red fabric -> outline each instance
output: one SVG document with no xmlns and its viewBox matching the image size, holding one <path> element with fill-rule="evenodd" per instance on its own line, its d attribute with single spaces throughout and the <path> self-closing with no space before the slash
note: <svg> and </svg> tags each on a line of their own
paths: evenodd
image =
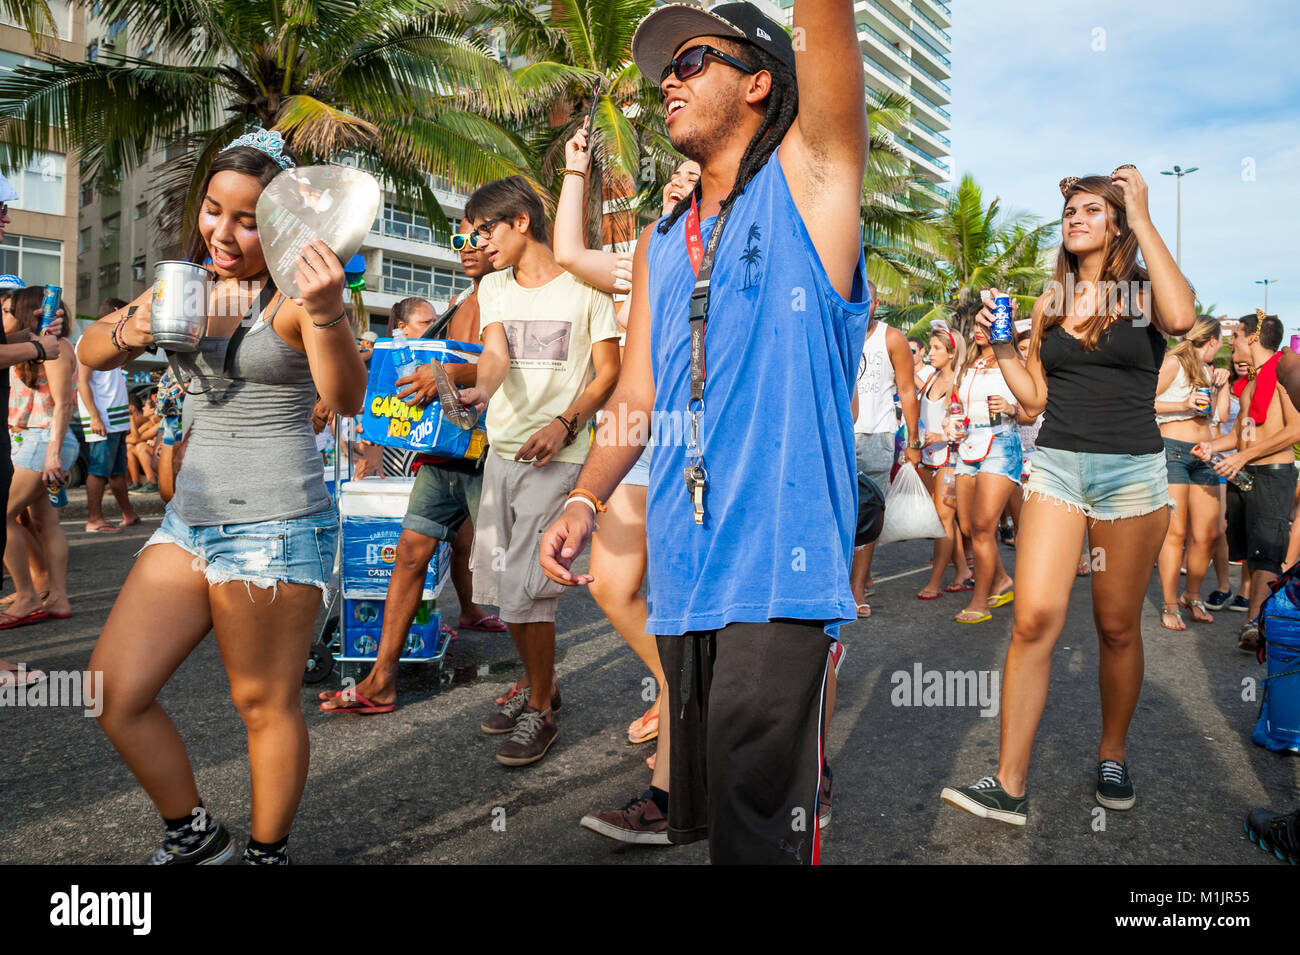
<svg viewBox="0 0 1300 955">
<path fill-rule="evenodd" d="M 1249 413 L 1251 419 L 1257 424 L 1263 424 L 1276 389 L 1277 383 L 1277 370 L 1281 352 L 1276 353 L 1258 369 L 1255 377 L 1256 387 L 1250 404 Z"/>
<path fill-rule="evenodd" d="M 1250 375 L 1245 375 L 1232 384 L 1231 388 L 1234 396 L 1240 399 L 1250 380 Z"/>
</svg>

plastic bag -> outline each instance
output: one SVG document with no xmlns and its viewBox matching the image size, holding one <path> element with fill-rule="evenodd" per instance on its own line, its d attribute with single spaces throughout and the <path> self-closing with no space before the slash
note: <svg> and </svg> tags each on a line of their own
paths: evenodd
<svg viewBox="0 0 1300 955">
<path fill-rule="evenodd" d="M 877 545 L 903 540 L 943 537 L 946 533 L 929 494 L 915 468 L 910 465 L 902 466 L 886 492 L 884 523 Z"/>
</svg>

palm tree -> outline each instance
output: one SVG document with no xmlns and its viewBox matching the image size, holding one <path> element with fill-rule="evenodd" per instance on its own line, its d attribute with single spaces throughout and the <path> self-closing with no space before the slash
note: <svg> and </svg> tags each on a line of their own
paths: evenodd
<svg viewBox="0 0 1300 955">
<path fill-rule="evenodd" d="M 1048 261 L 1056 236 L 1057 222 L 1040 223 L 1028 214 L 1005 214 L 997 197 L 985 206 L 982 191 L 972 175 L 966 174 L 936 219 L 938 240 L 934 247 L 935 261 L 933 279 L 919 290 L 918 301 L 893 310 L 893 320 L 910 325 L 909 335 L 927 335 L 931 320 L 942 317 L 952 323 L 959 303 L 974 301 L 981 288 L 996 287 L 1017 297 L 1022 314 L 1026 314 L 1050 273 Z M 970 332 L 970 327 L 960 327 L 959 331 Z M 968 320 L 956 324 L 969 326 Z"/>
<path fill-rule="evenodd" d="M 47 69 L 19 68 L 0 79 L 0 144 L 8 146 L 11 161 L 23 162 L 36 150 L 77 151 L 89 179 L 112 183 L 140 164 L 151 151 L 167 149 L 169 160 L 158 183 L 167 196 L 160 225 L 170 233 L 194 205 L 196 187 L 215 153 L 253 124 L 279 129 L 301 163 L 346 160 L 387 180 L 401 201 L 417 206 L 441 235 L 448 231 L 429 177 L 469 185 L 531 169 L 524 143 L 493 120 L 523 116 L 528 103 L 484 38 L 440 3 L 408 0 L 104 0 L 100 15 L 110 21 L 129 17 L 134 35 L 154 41 L 158 62 L 122 56 L 111 62 L 79 62 L 42 54 Z"/>
<path fill-rule="evenodd" d="M 540 6 L 527 0 L 469 0 L 460 10 L 468 20 L 498 30 L 509 53 L 523 61 L 512 73 L 520 89 L 528 96 L 530 106 L 519 131 L 530 152 L 533 175 L 553 201 L 558 199 L 560 184 L 558 174 L 564 165 L 564 145 L 585 121 L 597 80 L 602 86 L 594 118 L 592 168 L 587 181 L 602 187 L 587 189 L 588 242 L 602 244 L 602 200 L 621 198 L 622 215 L 616 216 L 617 239 L 634 239 L 638 220 L 658 214 L 662 186 L 681 158 L 669 145 L 656 83 L 642 76 L 631 57 L 631 40 L 640 21 L 657 6 L 657 0 L 568 0 Z"/>
</svg>

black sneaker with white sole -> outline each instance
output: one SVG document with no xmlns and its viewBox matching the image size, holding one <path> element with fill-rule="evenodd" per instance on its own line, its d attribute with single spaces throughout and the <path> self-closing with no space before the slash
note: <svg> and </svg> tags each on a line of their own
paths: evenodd
<svg viewBox="0 0 1300 955">
<path fill-rule="evenodd" d="M 998 820 L 1013 825 L 1024 826 L 1027 820 L 1028 804 L 1027 795 L 1016 797 L 1007 793 L 995 776 L 985 776 L 971 786 L 961 787 L 946 787 L 941 794 L 941 799 L 947 804 L 980 817 Z"/>
<path fill-rule="evenodd" d="M 1105 760 L 1098 764 L 1097 776 L 1096 800 L 1102 806 L 1116 810 L 1129 810 L 1136 802 L 1134 785 L 1126 765 L 1114 760 Z"/>
<path fill-rule="evenodd" d="M 149 860 L 148 865 L 223 865 L 235 856 L 236 848 L 226 828 L 218 822 L 213 822 L 202 834 L 196 834 L 188 827 L 166 831 L 164 843 Z"/>
<path fill-rule="evenodd" d="M 1233 595 L 1232 590 L 1224 591 L 1215 590 L 1211 592 L 1205 601 L 1206 608 L 1211 611 L 1219 611 L 1223 610 Z"/>
<path fill-rule="evenodd" d="M 1244 613 L 1249 611 L 1249 601 L 1239 594 L 1231 598 L 1227 603 L 1226 609 L 1230 611 Z"/>
</svg>

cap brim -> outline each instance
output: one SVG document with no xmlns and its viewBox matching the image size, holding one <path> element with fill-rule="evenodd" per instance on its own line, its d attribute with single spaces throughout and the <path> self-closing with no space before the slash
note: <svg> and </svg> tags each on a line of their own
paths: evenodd
<svg viewBox="0 0 1300 955">
<path fill-rule="evenodd" d="M 651 82 L 658 83 L 678 47 L 687 40 L 702 36 L 719 36 L 746 39 L 746 35 L 724 19 L 698 7 L 682 4 L 671 4 L 659 8 L 645 18 L 638 27 L 633 38 L 631 48 L 634 61 L 640 70 Z"/>
</svg>

